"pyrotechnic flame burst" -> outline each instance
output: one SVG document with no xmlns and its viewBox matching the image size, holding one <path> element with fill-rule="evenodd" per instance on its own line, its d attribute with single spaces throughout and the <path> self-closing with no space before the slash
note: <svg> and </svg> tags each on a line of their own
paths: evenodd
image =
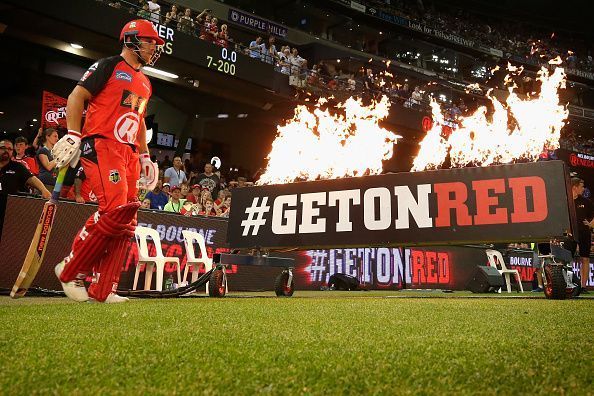
<svg viewBox="0 0 594 396">
<path fill-rule="evenodd" d="M 364 106 L 361 100 L 352 98 L 336 106 L 341 114 L 332 114 L 326 109 L 321 108 L 328 100 L 321 98 L 313 112 L 308 107 L 301 105 L 295 109 L 294 117 L 284 125 L 277 127 L 277 136 L 272 145 L 272 149 L 268 156 L 267 168 L 260 178 L 257 184 L 279 184 L 297 181 L 335 178 L 379 174 L 382 170 L 382 161 L 392 157 L 394 145 L 399 136 L 379 126 L 379 121 L 387 117 L 390 105 L 388 98 L 384 96 L 379 102 L 372 102 L 370 106 Z"/>
<path fill-rule="evenodd" d="M 417 171 L 437 168 L 443 164 L 449 151 L 452 167 L 462 167 L 470 165 L 479 166 L 508 163 L 518 160 L 537 160 L 543 151 L 559 148 L 560 132 L 568 115 L 567 108 L 559 103 L 558 89 L 565 87 L 565 71 L 557 67 L 551 76 L 544 66 L 539 72 L 537 79 L 541 81 L 541 90 L 538 96 L 521 99 L 514 91 L 515 85 L 508 75 L 505 80 L 513 85 L 508 88 L 509 95 L 504 104 L 488 93 L 487 94 L 494 108 L 492 116 L 487 117 L 487 108 L 483 106 L 477 109 L 474 113 L 459 120 L 459 127 L 454 129 L 447 139 L 442 137 L 443 118 L 441 109 L 435 102 L 431 103 L 434 124 L 420 144 L 420 150 L 413 163 L 412 171 Z M 510 71 L 517 75 L 521 70 L 512 67 Z"/>
</svg>

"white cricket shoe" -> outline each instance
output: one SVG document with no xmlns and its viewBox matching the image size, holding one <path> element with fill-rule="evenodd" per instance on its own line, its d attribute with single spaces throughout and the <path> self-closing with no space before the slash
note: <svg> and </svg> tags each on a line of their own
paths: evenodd
<svg viewBox="0 0 594 396">
<path fill-rule="evenodd" d="M 60 280 L 63 289 L 67 297 L 74 301 L 80 302 L 84 302 L 89 300 L 89 296 L 82 280 L 77 279 L 70 282 L 65 283 Z M 59 280 L 62 272 L 66 264 L 62 261 L 55 266 L 55 273 Z"/>
<path fill-rule="evenodd" d="M 116 293 L 112 293 L 110 294 L 109 294 L 105 301 L 105 303 L 121 303 L 129 301 L 129 298 L 117 295 Z"/>
</svg>

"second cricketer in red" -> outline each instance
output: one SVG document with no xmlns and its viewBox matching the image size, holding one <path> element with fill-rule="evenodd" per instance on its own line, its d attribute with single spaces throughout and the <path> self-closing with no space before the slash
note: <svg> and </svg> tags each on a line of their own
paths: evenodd
<svg viewBox="0 0 594 396">
<path fill-rule="evenodd" d="M 90 186 L 98 201 L 98 211 L 91 216 L 75 239 L 71 252 L 56 268 L 56 272 L 68 297 L 77 301 L 85 301 L 90 298 L 102 302 L 120 302 L 128 300 L 115 294 L 123 262 L 128 251 L 136 220 L 136 213 L 140 205 L 137 199 L 138 182 L 142 170 L 149 190 L 157 183 L 158 166 L 150 160 L 146 139 L 145 113 L 152 90 L 150 82 L 140 69 L 145 65 L 153 65 L 160 55 L 164 43 L 151 23 L 146 20 L 135 20 L 127 23 L 119 35 L 124 47 L 120 55 L 99 60 L 88 69 L 68 98 L 67 107 L 68 134 L 55 145 L 52 152 L 59 167 L 75 164 L 79 157 Z M 94 279 L 87 293 L 82 281 L 94 270 Z M 82 116 L 85 102 L 88 102 L 86 120 L 81 131 Z"/>
</svg>

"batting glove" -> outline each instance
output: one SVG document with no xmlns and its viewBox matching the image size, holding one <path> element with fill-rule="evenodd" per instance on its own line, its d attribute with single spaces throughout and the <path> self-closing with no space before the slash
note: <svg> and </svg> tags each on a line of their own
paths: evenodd
<svg viewBox="0 0 594 396">
<path fill-rule="evenodd" d="M 159 171 L 157 163 L 151 161 L 149 153 L 144 153 L 140 154 L 141 174 L 144 178 L 146 183 L 146 190 L 152 191 L 155 187 L 157 183 L 158 179 Z"/>
<path fill-rule="evenodd" d="M 74 167 L 78 161 L 80 156 L 81 134 L 80 132 L 72 130 L 68 130 L 68 134 L 62 137 L 54 146 L 51 151 L 53 157 L 56 162 L 56 167 L 61 168 L 69 164 L 70 164 Z"/>
</svg>

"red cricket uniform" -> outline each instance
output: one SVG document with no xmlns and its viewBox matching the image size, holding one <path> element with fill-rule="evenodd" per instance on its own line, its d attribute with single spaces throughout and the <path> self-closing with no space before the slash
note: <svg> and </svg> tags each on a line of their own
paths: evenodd
<svg viewBox="0 0 594 396">
<path fill-rule="evenodd" d="M 34 157 L 31 157 L 27 155 L 24 156 L 20 158 L 14 157 L 13 160 L 22 164 L 34 175 L 36 176 L 39 174 L 39 170 L 38 166 Z"/>
<path fill-rule="evenodd" d="M 150 81 L 142 72 L 131 68 L 120 55 L 102 59 L 90 67 L 78 83 L 93 95 L 88 106 L 85 123 L 82 131 L 81 160 L 86 175 L 90 182 L 90 186 L 99 203 L 99 212 L 111 210 L 134 199 L 137 193 L 137 184 L 140 174 L 140 166 L 138 158 L 138 149 L 137 134 L 152 91 Z"/>
<path fill-rule="evenodd" d="M 99 60 L 88 69 L 78 83 L 92 94 L 87 110 L 85 123 L 82 131 L 81 150 L 81 162 L 88 186 L 95 195 L 99 206 L 98 212 L 92 215 L 74 241 L 70 258 L 75 257 L 86 239 L 92 234 L 100 217 L 127 203 L 137 200 L 137 182 L 140 176 L 140 168 L 137 137 L 152 90 L 149 80 L 141 71 L 133 68 L 120 55 Z M 88 290 L 90 297 L 105 296 L 108 288 L 115 292 L 119 278 L 120 272 L 119 268 L 108 271 L 99 264 L 101 253 L 96 260 L 91 260 L 72 266 L 66 266 L 61 276 L 61 281 L 67 281 L 80 276 L 94 268 L 98 279 L 100 271 L 102 280 L 96 279 Z"/>
</svg>

